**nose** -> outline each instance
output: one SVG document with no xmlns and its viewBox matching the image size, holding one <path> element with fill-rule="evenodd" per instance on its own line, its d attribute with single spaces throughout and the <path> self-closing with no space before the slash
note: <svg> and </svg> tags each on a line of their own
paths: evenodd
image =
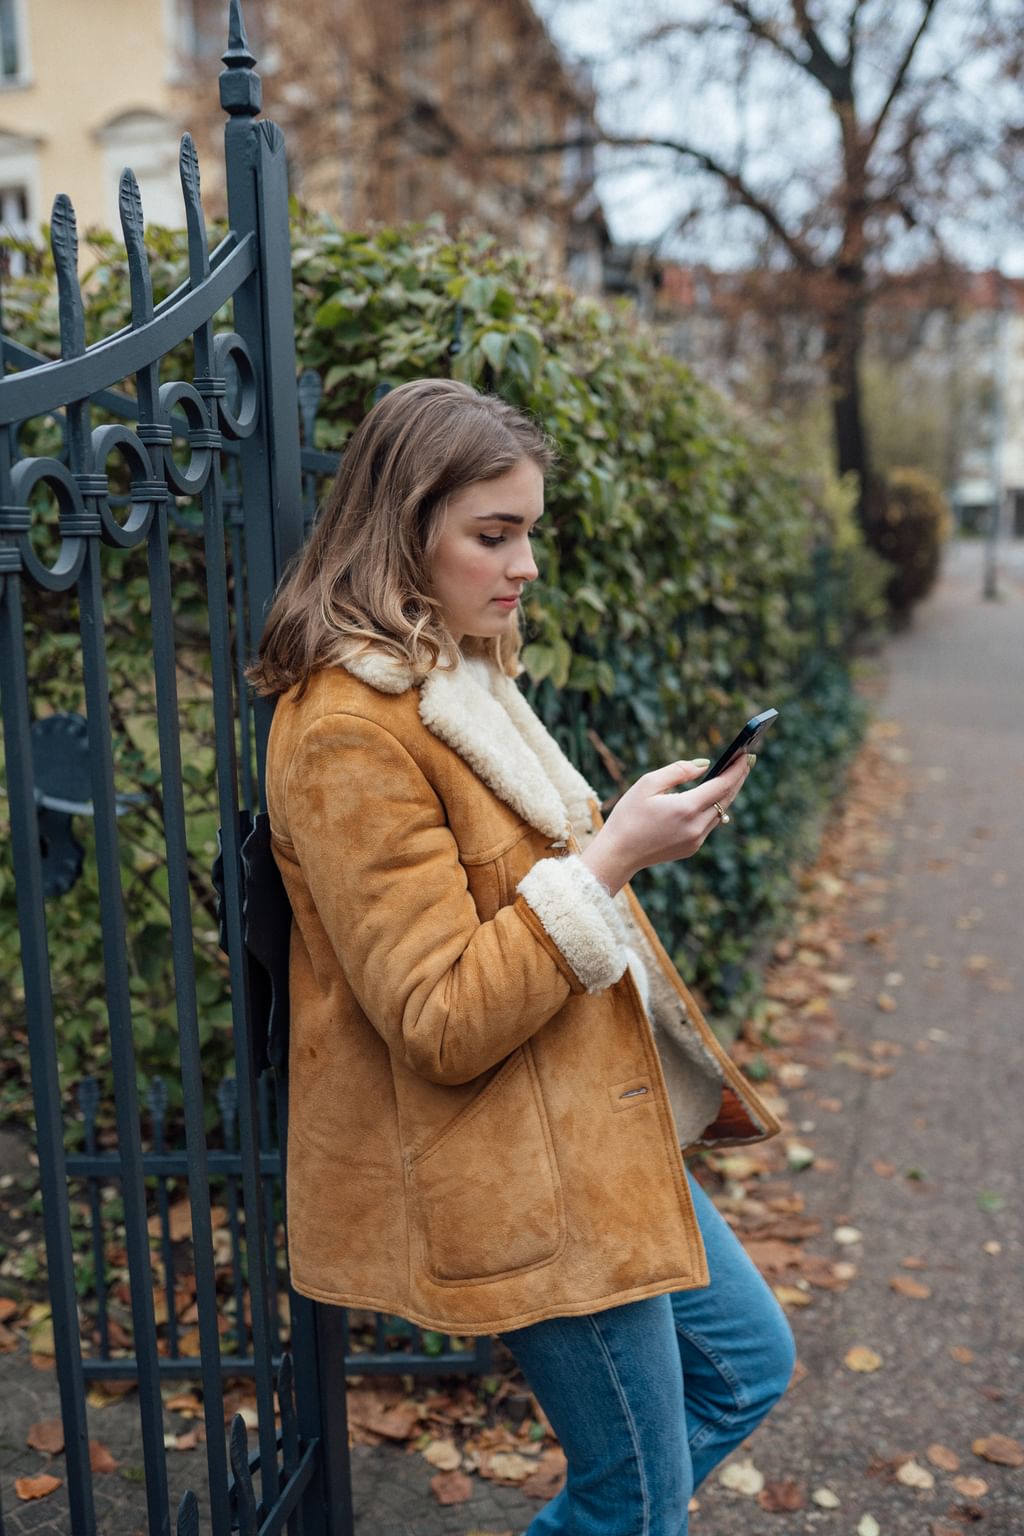
<svg viewBox="0 0 1024 1536">
<path fill-rule="evenodd" d="M 533 557 L 532 549 L 528 540 L 524 540 L 522 545 L 516 547 L 506 571 L 507 578 L 511 581 L 529 582 L 537 578 L 539 570 Z"/>
</svg>

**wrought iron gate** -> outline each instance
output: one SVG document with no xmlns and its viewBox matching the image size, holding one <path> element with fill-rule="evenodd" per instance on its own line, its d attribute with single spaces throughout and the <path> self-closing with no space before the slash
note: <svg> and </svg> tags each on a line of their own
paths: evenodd
<svg viewBox="0 0 1024 1536">
<path fill-rule="evenodd" d="M 259 118 L 261 91 L 238 0 L 229 0 L 229 43 L 219 84 L 225 112 L 229 231 L 211 255 L 200 199 L 198 160 L 189 135 L 182 142 L 180 166 L 188 235 L 189 280 L 159 304 L 154 303 L 139 190 L 131 170 L 121 177 L 120 214 L 130 267 L 131 325 L 87 349 L 74 208 L 62 195 L 53 210 L 52 242 L 59 287 L 61 359 L 46 365 L 0 336 L 0 388 L 0 651 L 5 787 L 9 801 L 30 1061 L 72 1532 L 81 1536 L 96 1532 L 89 1454 L 82 1355 L 68 1201 L 68 1171 L 93 1178 L 100 1161 L 94 1148 L 66 1157 L 46 897 L 53 873 L 42 846 L 71 804 L 57 789 L 40 809 L 38 779 L 41 748 L 24 604 L 45 616 L 47 603 L 76 609 L 84 718 L 50 717 L 52 760 L 62 772 L 78 751 L 87 779 L 102 920 L 106 997 L 127 1257 L 150 1536 L 199 1532 L 199 1500 L 191 1491 L 170 1511 L 160 1383 L 181 1361 L 158 1354 L 145 1181 L 187 1170 L 209 1491 L 203 1525 L 217 1536 L 289 1533 L 342 1536 L 352 1523 L 344 1389 L 346 1314 L 291 1295 L 291 1352 L 280 1353 L 275 1310 L 275 1220 L 266 1135 L 268 1114 L 282 1132 L 288 1109 L 280 1075 L 259 1077 L 272 1052 L 246 948 L 247 876 L 256 844 L 270 704 L 246 701 L 241 662 L 255 650 L 262 618 L 280 573 L 302 540 L 304 495 L 299 444 L 285 153 L 280 130 Z M 118 793 L 104 607 L 104 550 L 136 551 L 147 582 L 160 792 L 186 1154 L 142 1150 L 118 815 L 130 798 Z M 221 857 L 221 919 L 229 965 L 234 1062 L 231 1159 L 207 1151 L 179 714 L 181 663 L 174 627 L 171 535 L 182 525 L 203 541 Z M 259 1447 L 251 1454 L 241 1417 L 225 1432 L 210 1176 L 237 1180 L 244 1210 L 251 1370 L 255 1379 Z M 28 421 L 60 416 L 64 441 L 60 450 L 20 456 L 19 433 Z M 123 380 L 134 380 L 134 420 L 90 425 L 96 402 Z M 192 382 L 159 382 L 160 359 L 185 342 L 193 348 Z M 237 454 L 238 484 L 224 488 L 221 452 Z M 55 527 L 42 528 L 39 507 L 47 499 L 58 508 Z M 126 494 L 115 495 L 109 463 L 119 460 Z M 231 330 L 214 324 L 230 304 Z M 236 1283 L 236 1337 L 244 1304 Z M 226 527 L 226 503 L 240 510 Z"/>
</svg>

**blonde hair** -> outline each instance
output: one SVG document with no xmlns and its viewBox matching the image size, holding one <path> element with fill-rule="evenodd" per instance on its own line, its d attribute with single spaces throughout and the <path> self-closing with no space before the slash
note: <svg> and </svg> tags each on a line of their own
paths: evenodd
<svg viewBox="0 0 1024 1536">
<path fill-rule="evenodd" d="M 447 497 L 473 482 L 494 479 L 529 458 L 545 473 L 555 458 L 553 445 L 536 424 L 508 403 L 452 380 L 420 379 L 396 387 L 375 404 L 348 442 L 334 482 L 307 543 L 275 595 L 260 644 L 259 658 L 246 673 L 259 693 L 277 695 L 298 684 L 300 695 L 315 672 L 375 646 L 424 673 L 441 661 L 455 661 L 459 649 L 444 624 L 439 603 L 427 592 L 429 562 L 440 534 Z M 501 637 L 465 641 L 463 651 L 490 656 L 508 675 L 516 675 L 521 638 L 517 630 Z"/>
</svg>

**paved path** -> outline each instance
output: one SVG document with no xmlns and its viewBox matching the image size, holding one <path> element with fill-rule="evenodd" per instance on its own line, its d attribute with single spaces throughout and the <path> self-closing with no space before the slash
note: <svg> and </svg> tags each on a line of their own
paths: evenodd
<svg viewBox="0 0 1024 1536">
<path fill-rule="evenodd" d="M 834 1490 L 841 1506 L 778 1515 L 714 1484 L 703 1490 L 692 1536 L 769 1536 L 776 1532 L 853 1536 L 865 1513 L 875 1517 L 881 1536 L 930 1536 L 932 1521 L 984 1536 L 1024 1536 L 1024 1472 L 985 1464 L 970 1453 L 972 1439 L 997 1432 L 1020 1437 L 1024 1299 L 1020 1169 L 1024 1166 L 1024 1115 L 1021 1111 L 1024 1014 L 1024 547 L 1015 552 L 998 604 L 981 602 L 981 549 L 952 550 L 942 584 L 909 632 L 891 643 L 881 709 L 893 771 L 909 775 L 910 789 L 885 862 L 887 893 L 867 885 L 850 914 L 851 940 L 844 965 L 857 985 L 838 1005 L 844 1037 L 814 1058 L 804 1087 L 786 1095 L 801 1137 L 835 1168 L 787 1177 L 824 1226 L 809 1248 L 858 1263 L 858 1276 L 843 1294 L 815 1293 L 815 1305 L 794 1315 L 804 1376 L 750 1443 L 749 1453 L 765 1476 Z M 474 1501 L 442 1510 L 428 1493 L 431 1470 L 417 1454 L 359 1447 L 353 1453 L 358 1536 L 457 1536 L 472 1529 L 521 1533 L 538 1506 L 516 1492 L 474 1479 Z M 26 1425 L 56 1413 L 56 1382 L 10 1354 L 0 1364 L 0 1479 L 8 1534 L 67 1531 L 60 1493 L 35 1505 L 17 1504 L 12 1477 L 41 1470 L 41 1457 L 23 1449 Z M 958 1452 L 962 1473 L 983 1477 L 989 1488 L 973 1511 L 941 1471 L 931 1491 L 915 1491 L 892 1480 L 891 1465 L 937 1441 Z M 103 1536 L 126 1536 L 142 1527 L 140 1488 L 116 1475 L 97 1479 Z M 132 1467 L 140 1460 L 131 1401 L 97 1414 L 94 1430 Z M 916 1300 L 895 1294 L 888 1283 L 908 1255 L 923 1258 L 930 1298 Z M 871 1078 L 835 1058 L 866 1051 L 872 1042 L 886 1041 L 893 1074 Z M 870 1345 L 883 1359 L 881 1370 L 855 1375 L 842 1362 L 854 1344 Z M 839 1253 L 830 1235 L 840 1222 L 860 1229 L 863 1241 Z M 880 1013 L 875 998 L 886 987 L 898 998 L 895 1012 Z M 887 935 L 881 945 L 859 942 L 868 926 Z M 897 1170 L 884 1178 L 871 1167 L 881 1157 Z M 950 1348 L 972 1352 L 967 1364 L 952 1358 Z M 842 1112 L 824 1109 L 821 1101 L 842 1100 Z"/>
</svg>

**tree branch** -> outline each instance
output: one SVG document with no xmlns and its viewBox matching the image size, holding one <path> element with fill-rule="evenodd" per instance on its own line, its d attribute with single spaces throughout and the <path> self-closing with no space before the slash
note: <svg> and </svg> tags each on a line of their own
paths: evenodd
<svg viewBox="0 0 1024 1536">
<path fill-rule="evenodd" d="M 924 6 L 918 26 L 910 42 L 898 67 L 888 94 L 866 139 L 865 146 L 865 155 L 870 154 L 892 107 L 902 89 L 908 72 L 921 39 L 938 4 L 938 0 L 924 0 Z"/>
<path fill-rule="evenodd" d="M 575 149 L 596 148 L 600 143 L 611 147 L 640 149 L 655 148 L 666 149 L 693 162 L 702 169 L 720 180 L 745 207 L 758 214 L 801 269 L 808 272 L 818 270 L 818 265 L 809 247 L 787 229 L 776 210 L 745 182 L 739 172 L 730 170 L 713 156 L 680 141 L 656 136 L 633 136 L 612 134 L 600 130 L 596 133 L 524 146 L 487 146 L 481 148 L 480 153 L 488 158 L 522 155 L 544 155 Z"/>
</svg>

